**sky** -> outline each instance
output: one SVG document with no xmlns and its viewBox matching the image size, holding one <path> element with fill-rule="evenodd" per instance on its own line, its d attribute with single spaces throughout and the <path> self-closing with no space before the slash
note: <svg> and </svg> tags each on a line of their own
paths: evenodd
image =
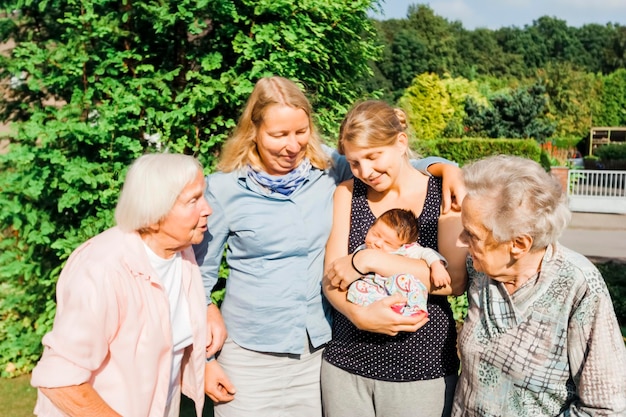
<svg viewBox="0 0 626 417">
<path fill-rule="evenodd" d="M 435 14 L 445 18 L 450 21 L 461 21 L 465 29 L 472 30 L 480 27 L 492 29 L 515 26 L 522 28 L 526 25 L 530 25 L 541 16 L 550 16 L 566 21 L 568 26 L 580 27 L 585 24 L 596 23 L 604 25 L 608 23 L 617 23 L 626 27 L 626 0 L 432 0 L 428 1 L 412 0 L 381 0 L 384 11 L 384 16 L 374 15 L 374 17 L 382 20 L 394 18 L 405 18 L 409 4 L 428 4 Z"/>
</svg>

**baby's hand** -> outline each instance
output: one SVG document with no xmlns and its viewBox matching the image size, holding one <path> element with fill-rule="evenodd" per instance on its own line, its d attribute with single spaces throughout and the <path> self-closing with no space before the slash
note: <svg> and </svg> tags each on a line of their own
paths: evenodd
<svg viewBox="0 0 626 417">
<path fill-rule="evenodd" d="M 432 263 L 430 267 L 431 271 L 431 280 L 433 288 L 439 288 L 451 285 L 451 279 L 449 274 L 442 261 L 438 261 Z"/>
</svg>

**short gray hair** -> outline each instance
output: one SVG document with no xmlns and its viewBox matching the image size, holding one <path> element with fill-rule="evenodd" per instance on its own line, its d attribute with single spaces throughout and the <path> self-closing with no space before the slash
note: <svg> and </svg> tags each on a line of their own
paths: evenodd
<svg viewBox="0 0 626 417">
<path fill-rule="evenodd" d="M 499 242 L 504 242 L 525 234 L 533 238 L 532 250 L 544 248 L 556 242 L 571 219 L 571 213 L 567 205 L 567 197 L 557 180 L 534 161 L 520 157 L 505 155 L 498 155 L 479 160 L 462 167 L 468 197 L 474 199 L 488 215 L 484 217 L 485 227 L 491 231 L 494 238 Z"/>
<path fill-rule="evenodd" d="M 127 172 L 125 180 L 115 211 L 115 219 L 118 226 L 125 231 L 140 231 L 153 224 L 157 223 L 170 212 L 183 189 L 194 180 L 202 166 L 197 159 L 189 155 L 169 153 L 145 154 L 134 161 Z"/>
</svg>

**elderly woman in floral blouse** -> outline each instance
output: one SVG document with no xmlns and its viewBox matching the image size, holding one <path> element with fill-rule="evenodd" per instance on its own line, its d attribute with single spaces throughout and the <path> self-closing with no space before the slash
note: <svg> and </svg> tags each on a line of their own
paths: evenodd
<svg viewBox="0 0 626 417">
<path fill-rule="evenodd" d="M 469 312 L 460 336 L 462 371 L 455 395 L 453 416 L 579 416 L 583 415 L 626 416 L 626 351 L 607 288 L 601 275 L 591 262 L 581 255 L 561 246 L 557 241 L 570 218 L 565 196 L 556 182 L 536 162 L 518 157 L 496 155 L 463 167 L 467 191 L 462 207 L 463 230 L 459 241 L 470 249 Z"/>
</svg>

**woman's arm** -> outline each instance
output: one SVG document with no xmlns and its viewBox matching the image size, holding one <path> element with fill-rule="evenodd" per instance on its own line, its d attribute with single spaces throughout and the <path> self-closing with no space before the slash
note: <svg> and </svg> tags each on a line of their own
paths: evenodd
<svg viewBox="0 0 626 417">
<path fill-rule="evenodd" d="M 449 163 L 436 163 L 429 165 L 428 170 L 430 174 L 442 178 L 442 214 L 447 214 L 452 208 L 452 211 L 460 212 L 462 202 L 466 194 L 466 192 L 461 169 L 456 165 Z"/>
<path fill-rule="evenodd" d="M 360 272 L 373 272 L 385 276 L 389 276 L 400 273 L 410 273 L 421 280 L 432 295 L 460 295 L 464 293 L 467 283 L 467 274 L 466 265 L 467 249 L 455 245 L 462 228 L 459 212 L 451 212 L 440 217 L 438 228 L 438 241 L 441 255 L 445 257 L 448 262 L 447 272 L 450 276 L 450 283 L 440 287 L 434 288 L 430 280 L 430 270 L 425 261 L 372 249 L 366 249 L 358 252 L 355 256 L 351 255 L 343 256 L 334 260 L 326 269 L 326 276 L 330 284 L 346 291 L 350 284 L 359 277 L 358 273 L 354 272 L 353 263 Z"/>
<path fill-rule="evenodd" d="M 414 332 L 428 322 L 427 317 L 421 316 L 407 317 L 396 313 L 390 308 L 394 304 L 406 302 L 405 298 L 399 295 L 390 296 L 366 306 L 360 306 L 349 302 L 346 298 L 346 290 L 350 283 L 359 278 L 360 274 L 353 268 L 347 252 L 350 226 L 350 210 L 352 191 L 352 181 L 341 184 L 335 192 L 333 210 L 333 225 L 326 249 L 325 264 L 325 275 L 323 281 L 324 294 L 333 306 L 351 321 L 360 329 L 390 335 L 395 335 L 401 331 Z M 359 252 L 355 261 L 366 260 L 365 252 L 373 252 L 386 258 L 393 256 L 392 260 L 404 260 L 408 258 L 400 256 L 389 255 L 380 251 L 367 250 Z M 428 276 L 428 269 L 423 261 L 416 261 L 422 264 L 421 276 Z M 364 269 L 370 265 L 363 264 Z M 337 282 L 343 282 L 337 286 Z"/>
<path fill-rule="evenodd" d="M 352 198 L 353 180 L 349 180 L 337 186 L 333 198 L 333 221 L 330 235 L 326 245 L 324 265 L 325 278 L 329 269 L 336 275 L 334 262 L 338 259 L 344 257 L 348 254 L 348 240 L 350 229 L 351 197 Z M 329 281 L 332 287 L 336 287 L 345 291 L 349 285 L 360 277 L 359 273 L 351 267 L 342 272 L 341 276 L 345 279 L 342 286 L 335 282 L 334 285 Z"/>
<path fill-rule="evenodd" d="M 206 356 L 210 357 L 216 354 L 222 347 L 227 337 L 226 327 L 219 309 L 216 305 L 211 303 L 207 307 L 207 324 L 206 347 Z"/>
<path fill-rule="evenodd" d="M 114 411 L 98 394 L 89 383 L 82 383 L 84 384 L 63 387 L 51 388 L 40 387 L 41 392 L 60 410 L 67 415 L 71 417 L 121 417 L 121 415 Z"/>
<path fill-rule="evenodd" d="M 411 165 L 426 175 L 431 175 L 442 178 L 443 208 L 443 213 L 447 213 L 451 209 L 455 211 L 460 211 L 461 204 L 464 198 L 466 193 L 462 177 L 461 170 L 455 163 L 440 157 L 426 157 L 421 159 L 411 159 Z M 325 148 L 330 154 L 333 160 L 334 167 L 332 174 L 338 183 L 349 180 L 353 175 L 344 156 L 339 154 L 337 150 L 326 147 Z"/>
<path fill-rule="evenodd" d="M 430 290 L 432 294 L 445 295 L 460 295 L 465 292 L 467 284 L 467 275 L 466 260 L 468 253 L 467 248 L 457 246 L 457 241 L 460 234 L 463 229 L 461 221 L 461 216 L 460 212 L 454 211 L 450 211 L 440 216 L 438 223 L 438 245 L 439 251 L 446 259 L 448 263 L 447 271 L 451 279 L 451 285 Z"/>
</svg>

